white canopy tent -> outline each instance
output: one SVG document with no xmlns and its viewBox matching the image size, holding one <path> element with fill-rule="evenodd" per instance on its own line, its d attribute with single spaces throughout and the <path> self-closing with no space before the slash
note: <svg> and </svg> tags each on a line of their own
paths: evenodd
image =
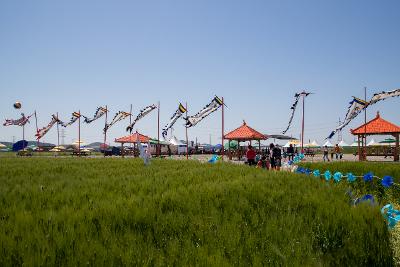
<svg viewBox="0 0 400 267">
<path fill-rule="evenodd" d="M 322 147 L 326 147 L 324 146 L 329 147 L 333 147 L 333 144 L 329 142 L 331 141 L 327 140 L 322 146 Z"/>
<path fill-rule="evenodd" d="M 173 138 L 172 136 L 168 142 L 173 145 L 178 146 L 185 146 L 187 145 L 177 139 L 174 135 Z"/>
<path fill-rule="evenodd" d="M 379 146 L 380 144 L 374 141 L 376 140 L 372 139 L 371 140 L 367 145 L 368 146 Z"/>
<path fill-rule="evenodd" d="M 338 143 L 339 148 L 340 147 L 349 147 L 349 145 L 345 142 L 342 140 Z"/>
<path fill-rule="evenodd" d="M 358 142 L 354 142 L 349 146 L 354 147 L 358 147 Z"/>
</svg>

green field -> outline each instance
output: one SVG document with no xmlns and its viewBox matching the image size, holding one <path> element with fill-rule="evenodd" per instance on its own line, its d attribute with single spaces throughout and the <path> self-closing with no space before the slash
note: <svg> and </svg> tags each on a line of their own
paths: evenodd
<svg viewBox="0 0 400 267">
<path fill-rule="evenodd" d="M 0 158 L 0 266 L 117 266 L 126 265 L 149 266 L 247 266 L 251 265 L 354 266 L 393 265 L 393 255 L 390 243 L 390 234 L 377 206 L 362 205 L 355 207 L 349 205 L 349 200 L 342 188 L 300 175 L 287 173 L 275 173 L 247 167 L 228 164 L 203 164 L 192 161 L 154 160 L 150 166 L 144 167 L 142 160 L 124 159 L 32 158 Z"/>
</svg>

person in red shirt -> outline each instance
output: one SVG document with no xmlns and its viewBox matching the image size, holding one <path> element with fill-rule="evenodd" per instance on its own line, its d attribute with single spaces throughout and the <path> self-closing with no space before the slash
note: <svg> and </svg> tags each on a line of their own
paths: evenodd
<svg viewBox="0 0 400 267">
<path fill-rule="evenodd" d="M 251 145 L 249 145 L 246 154 L 248 165 L 251 166 L 256 164 L 255 160 L 256 156 L 256 152 L 253 149 Z"/>
</svg>

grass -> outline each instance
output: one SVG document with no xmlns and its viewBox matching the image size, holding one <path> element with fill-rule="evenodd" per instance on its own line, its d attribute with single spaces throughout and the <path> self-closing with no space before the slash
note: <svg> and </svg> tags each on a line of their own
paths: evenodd
<svg viewBox="0 0 400 267">
<path fill-rule="evenodd" d="M 379 212 L 379 208 L 366 205 L 351 207 L 342 189 L 313 179 L 305 179 L 302 175 L 268 172 L 243 166 L 224 164 L 212 165 L 189 161 L 153 160 L 150 166 L 144 167 L 142 161 L 130 159 L 22 158 L 0 158 L 0 266 L 80 266 L 84 265 L 103 266 L 137 265 L 142 266 L 166 265 L 213 266 L 286 265 L 327 266 L 348 265 L 357 266 L 394 264 L 388 230 Z"/>
</svg>

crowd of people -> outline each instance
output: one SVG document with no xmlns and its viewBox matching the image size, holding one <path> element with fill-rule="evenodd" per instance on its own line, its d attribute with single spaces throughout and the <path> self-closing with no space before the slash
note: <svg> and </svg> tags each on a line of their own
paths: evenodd
<svg viewBox="0 0 400 267">
<path fill-rule="evenodd" d="M 282 164 L 282 151 L 278 145 L 274 145 L 272 142 L 267 150 L 261 155 L 257 154 L 256 152 L 251 145 L 249 145 L 246 153 L 247 163 L 250 166 L 256 166 L 257 168 L 261 168 L 271 170 L 280 170 L 280 168 Z M 293 153 L 294 155 L 294 150 Z"/>
<path fill-rule="evenodd" d="M 287 151 L 282 151 L 279 145 L 274 145 L 272 142 L 266 150 L 258 154 L 251 145 L 249 145 L 246 154 L 247 161 L 246 163 L 250 166 L 256 166 L 257 168 L 261 168 L 269 170 L 279 170 L 282 165 L 282 157 L 286 158 L 290 161 L 293 161 L 295 155 L 298 154 L 297 148 L 295 149 L 292 144 L 285 150 Z M 337 145 L 330 151 L 326 145 L 323 149 L 323 160 L 329 162 L 329 152 L 331 152 L 331 159 L 333 160 L 335 154 L 336 160 L 342 159 L 343 155 L 341 147 Z"/>
</svg>

